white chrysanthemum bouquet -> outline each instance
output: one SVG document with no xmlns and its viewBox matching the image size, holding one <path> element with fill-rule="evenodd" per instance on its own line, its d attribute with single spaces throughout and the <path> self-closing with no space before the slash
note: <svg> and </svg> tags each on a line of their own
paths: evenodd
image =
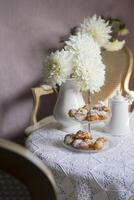
<svg viewBox="0 0 134 200">
<path fill-rule="evenodd" d="M 65 43 L 64 47 L 61 51 L 57 50 L 56 52 L 50 54 L 47 58 L 44 64 L 44 81 L 55 88 L 57 84 L 60 85 L 70 78 L 75 79 L 81 91 L 90 90 L 90 93 L 99 92 L 101 87 L 104 85 L 105 77 L 105 66 L 102 61 L 101 50 L 102 48 L 111 51 L 117 50 L 121 49 L 124 45 L 125 41 L 118 41 L 117 39 L 113 40 L 112 34 L 113 32 L 113 28 L 109 21 L 95 15 L 93 17 L 85 18 L 83 23 L 75 30 L 75 35 L 71 35 Z M 123 30 L 122 33 L 123 35 Z"/>
</svg>

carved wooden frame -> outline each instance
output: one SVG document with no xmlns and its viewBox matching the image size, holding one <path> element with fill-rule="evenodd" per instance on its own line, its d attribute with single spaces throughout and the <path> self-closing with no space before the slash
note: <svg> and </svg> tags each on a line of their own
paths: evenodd
<svg viewBox="0 0 134 200">
<path fill-rule="evenodd" d="M 50 94 L 54 92 L 54 89 L 51 87 L 46 85 L 42 85 L 42 86 L 34 88 L 32 88 L 33 100 L 33 107 L 31 119 L 31 125 L 36 125 L 37 121 L 37 114 L 40 103 L 40 100 L 41 96 Z M 130 59 L 129 60 L 128 70 L 124 81 L 124 90 L 126 94 L 130 94 L 130 95 L 134 96 L 134 91 L 131 91 L 129 88 L 129 84 L 130 80 L 133 70 L 133 54 L 131 50 L 127 47 L 125 47 L 126 50 Z"/>
</svg>

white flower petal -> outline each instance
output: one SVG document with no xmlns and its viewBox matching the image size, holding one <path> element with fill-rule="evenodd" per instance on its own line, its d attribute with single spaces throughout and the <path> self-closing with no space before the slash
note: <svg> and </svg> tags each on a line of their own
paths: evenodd
<svg viewBox="0 0 134 200">
<path fill-rule="evenodd" d="M 112 42 L 107 42 L 109 43 L 105 44 L 104 48 L 109 51 L 117 51 L 121 49 L 122 49 L 125 44 L 125 40 L 122 41 L 116 40 Z"/>
<path fill-rule="evenodd" d="M 56 53 L 51 53 L 49 57 L 47 59 L 46 64 L 44 67 L 44 78 L 47 82 L 50 85 L 54 87 L 56 84 L 61 85 L 61 83 L 66 81 L 67 78 L 72 77 L 76 80 L 81 90 L 90 90 L 91 93 L 98 92 L 103 85 L 104 84 L 105 76 L 105 66 L 102 62 L 102 58 L 101 54 L 100 47 L 94 40 L 93 38 L 88 36 L 87 34 L 83 34 L 79 33 L 79 34 L 74 36 L 70 36 L 68 41 L 66 41 L 66 43 L 65 50 L 59 51 L 54 52 Z"/>
<path fill-rule="evenodd" d="M 79 54 L 77 55 L 81 54 L 82 56 L 82 53 L 86 54 L 94 59 L 94 57 L 100 56 L 101 54 L 100 48 L 98 44 L 94 41 L 92 37 L 90 37 L 86 34 L 85 33 L 83 34 L 79 33 L 78 35 L 72 35 L 70 36 L 68 41 L 65 42 L 66 46 L 65 45 L 65 49 L 73 53 L 74 54 Z"/>
<path fill-rule="evenodd" d="M 112 32 L 111 28 L 112 28 L 105 20 L 100 17 L 97 17 L 95 14 L 93 17 L 89 17 L 85 18 L 83 23 L 80 26 L 79 31 L 83 33 L 87 33 L 88 35 L 93 37 L 96 42 L 101 46 L 99 47 L 102 47 L 108 42 L 111 37 L 110 33 Z"/>
<path fill-rule="evenodd" d="M 54 54 L 53 52 L 48 56 L 46 61 L 44 65 L 44 82 L 46 82 L 50 85 L 54 87 L 55 87 L 56 84 L 61 85 L 63 81 L 64 83 L 68 77 L 69 77 L 72 70 L 72 55 L 69 51 L 65 51 L 63 48 L 61 51 L 56 51 Z"/>
<path fill-rule="evenodd" d="M 90 37 L 86 34 L 78 33 L 78 34 L 74 36 L 70 36 L 69 40 L 66 43 L 66 47 L 64 47 L 74 55 L 73 60 L 74 66 L 72 70 L 72 75 L 77 81 L 82 91 L 83 90 L 87 90 L 89 89 L 91 93 L 97 92 L 100 90 L 101 86 L 103 86 L 105 78 L 105 66 L 102 62 L 101 52 L 100 50 L 100 46 L 96 43 L 92 37 Z"/>
</svg>

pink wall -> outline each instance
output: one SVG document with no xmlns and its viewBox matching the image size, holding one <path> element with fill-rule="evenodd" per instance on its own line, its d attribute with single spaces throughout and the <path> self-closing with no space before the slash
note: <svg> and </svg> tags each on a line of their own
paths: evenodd
<svg viewBox="0 0 134 200">
<path fill-rule="evenodd" d="M 42 62 L 46 54 L 51 50 L 60 47 L 59 40 L 69 32 L 70 28 L 78 24 L 82 21 L 84 16 L 91 15 L 95 13 L 101 15 L 107 16 L 120 17 L 127 25 L 132 33 L 127 38 L 127 44 L 134 52 L 134 17 L 133 13 L 134 9 L 134 0 L 58 0 L 0 0 L 0 89 L 0 136 L 2 137 L 13 138 L 18 137 L 24 134 L 24 128 L 28 126 L 30 113 L 32 106 L 31 93 L 30 88 L 37 85 L 41 82 L 41 76 Z M 46 106 L 42 109 L 48 108 L 45 113 L 50 115 L 52 108 L 51 104 L 55 102 L 54 95 L 53 98 L 45 99 Z M 131 83 L 131 88 L 134 88 L 134 74 Z M 50 99 L 51 103 L 48 103 Z"/>
</svg>

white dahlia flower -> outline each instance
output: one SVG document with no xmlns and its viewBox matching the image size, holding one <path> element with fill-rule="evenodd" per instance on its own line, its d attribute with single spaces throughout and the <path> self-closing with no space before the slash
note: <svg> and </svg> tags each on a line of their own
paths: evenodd
<svg viewBox="0 0 134 200">
<path fill-rule="evenodd" d="M 86 34 L 79 33 L 76 35 L 72 35 L 70 36 L 68 41 L 65 42 L 65 45 L 66 43 L 65 49 L 69 51 L 73 54 L 78 55 L 83 53 L 88 55 L 90 59 L 94 59 L 94 57 L 96 57 L 100 56 L 101 52 L 99 45 L 94 41 L 92 37 L 90 37 Z"/>
<path fill-rule="evenodd" d="M 63 49 L 60 51 L 56 51 L 55 53 L 51 53 L 49 57 L 48 57 L 44 66 L 44 80 L 50 85 L 54 87 L 55 87 L 56 84 L 61 85 L 64 81 L 65 83 L 66 79 L 71 78 L 75 79 L 81 91 L 88 90 L 92 93 L 97 92 L 100 90 L 101 86 L 103 86 L 105 78 L 105 66 L 102 62 L 101 52 L 100 49 L 99 45 L 95 42 L 93 38 L 88 36 L 87 34 L 79 34 L 74 36 L 70 36 L 69 40 L 67 41 L 66 42 L 65 50 Z"/>
<path fill-rule="evenodd" d="M 63 81 L 64 83 L 69 76 L 70 78 L 70 74 L 72 69 L 72 56 L 70 52 L 63 49 L 60 51 L 57 50 L 57 51 L 53 53 L 53 51 L 47 58 L 44 64 L 44 82 L 45 82 L 54 87 L 57 85 L 55 84 L 61 85 Z"/>
<path fill-rule="evenodd" d="M 120 41 L 116 39 L 117 40 L 112 41 L 114 42 L 109 42 L 104 45 L 104 48 L 109 51 L 117 51 L 121 49 L 122 49 L 125 44 L 125 40 L 121 41 Z"/>
<path fill-rule="evenodd" d="M 87 33 L 88 35 L 93 37 L 95 41 L 99 44 L 100 47 L 102 47 L 108 42 L 111 37 L 110 33 L 112 32 L 111 28 L 112 28 L 109 24 L 108 22 L 107 22 L 99 16 L 98 18 L 95 14 L 93 17 L 89 17 L 85 18 L 83 23 L 81 24 L 80 25 L 79 31 L 83 33 Z"/>
<path fill-rule="evenodd" d="M 99 56 L 96 60 L 94 56 L 94 59 L 89 59 L 91 58 L 87 56 L 89 55 L 80 55 L 82 54 L 78 55 L 77 56 L 75 59 L 75 66 L 73 69 L 72 77 L 76 80 L 79 86 L 82 91 L 90 90 L 91 93 L 98 92 L 99 92 L 101 87 L 104 85 L 105 77 L 105 66 L 102 62 Z"/>
</svg>

